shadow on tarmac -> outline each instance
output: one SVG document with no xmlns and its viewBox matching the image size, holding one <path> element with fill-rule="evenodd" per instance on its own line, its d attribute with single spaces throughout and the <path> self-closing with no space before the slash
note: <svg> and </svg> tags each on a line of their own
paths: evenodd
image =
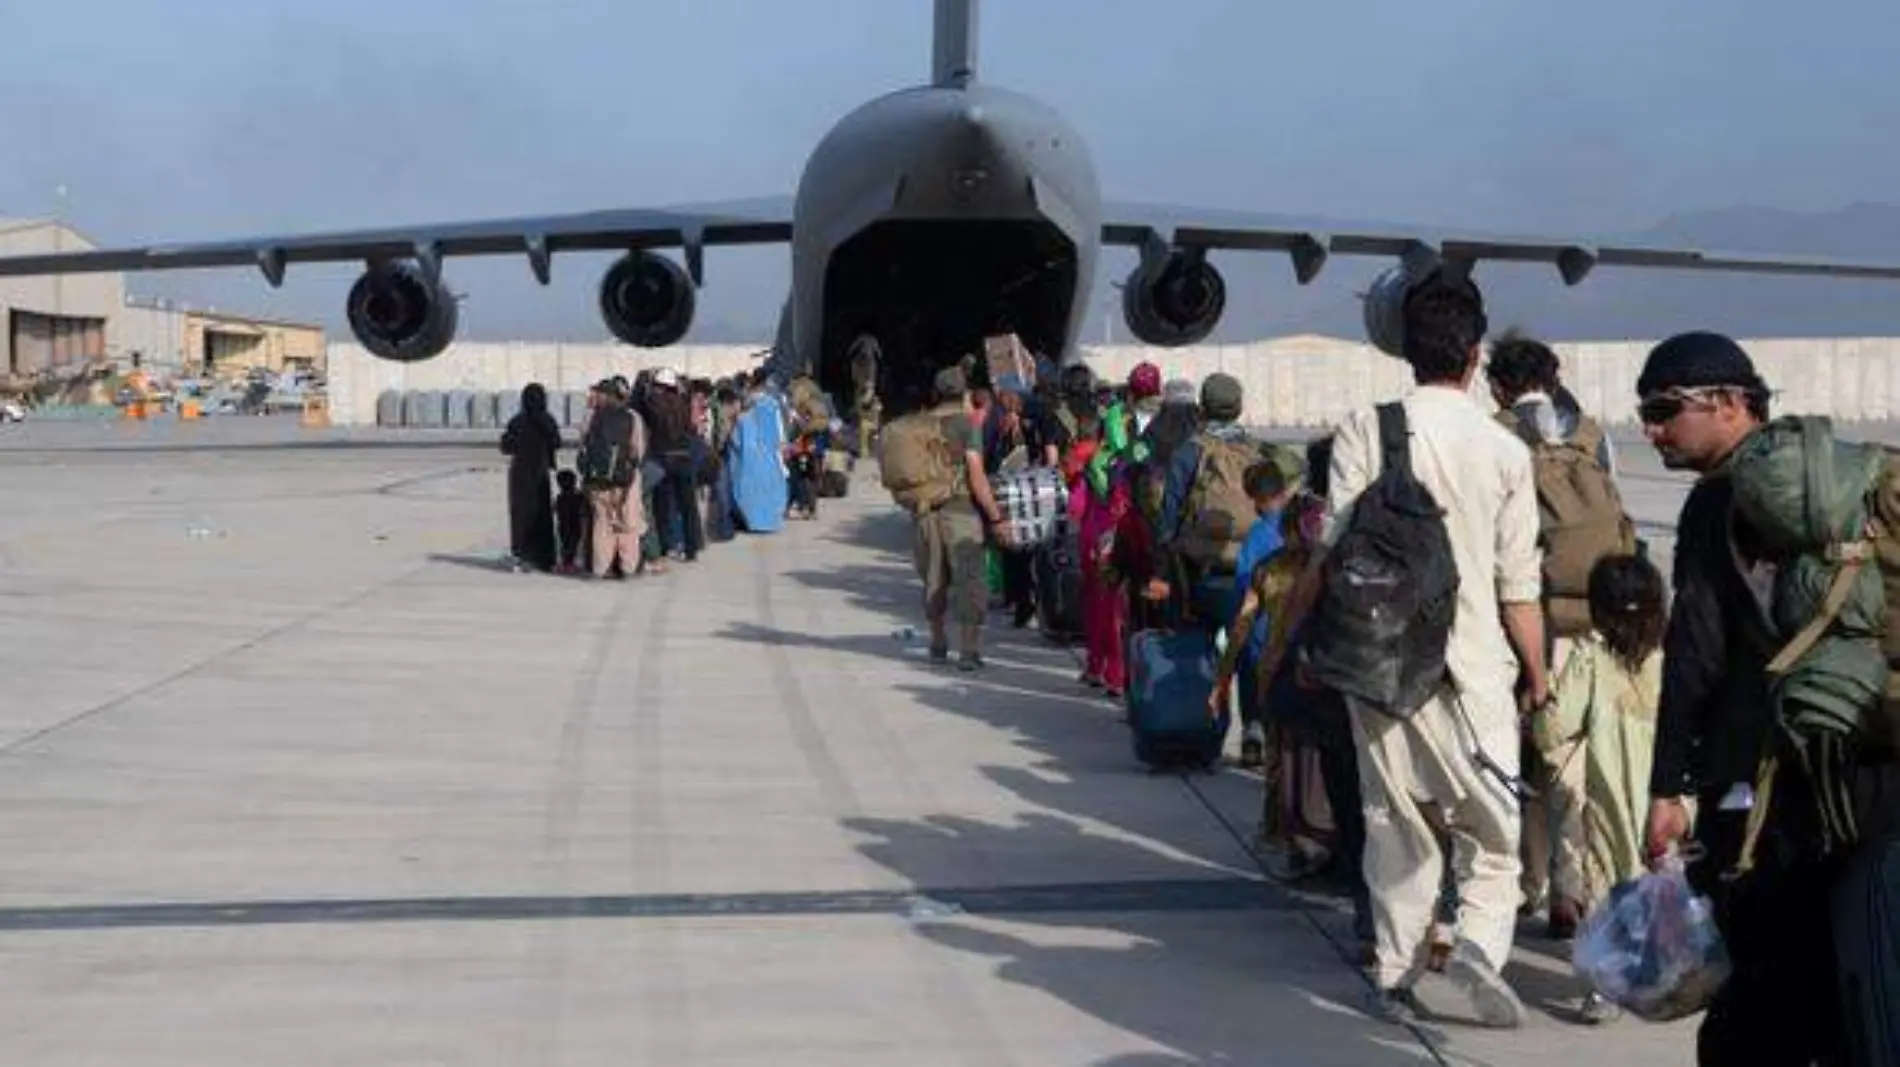
<svg viewBox="0 0 1900 1067">
<path fill-rule="evenodd" d="M 862 853 L 915 885 L 929 885 L 974 856 L 1007 866 L 1011 858 L 1061 856 L 1090 871 L 1119 870 L 1164 880 L 1241 879 L 1271 908 L 1200 914 L 1192 920 L 1145 911 L 1029 915 L 1003 926 L 942 920 L 916 924 L 919 937 L 994 962 L 998 976 L 1058 998 L 1079 1010 L 1170 1050 L 1101 1061 L 1116 1067 L 1272 1060 L 1276 1046 L 1302 1064 L 1415 1064 L 1433 1058 L 1417 1042 L 1443 1037 L 1435 1029 L 1414 1033 L 1369 1019 L 1359 1009 L 1368 986 L 1320 914 L 1338 906 L 1284 888 L 1264 877 L 1245 847 L 1252 825 L 1235 826 L 1222 812 L 1258 810 L 1260 779 L 1233 769 L 1188 778 L 1149 772 L 1135 759 L 1118 706 L 1076 683 L 1077 663 L 1071 650 L 993 615 L 984 632 L 985 671 L 969 675 L 921 659 L 921 596 L 910 562 L 910 530 L 902 516 L 886 512 L 846 518 L 824 537 L 871 554 L 873 562 L 783 575 L 888 620 L 897 634 L 837 635 L 750 623 L 731 624 L 719 637 L 787 649 L 826 649 L 914 665 L 920 680 L 894 687 L 925 706 L 990 725 L 1034 754 L 1034 767 L 988 766 L 981 773 L 1040 812 L 1005 826 L 946 814 L 918 819 L 850 818 L 844 825 L 864 837 Z"/>
</svg>

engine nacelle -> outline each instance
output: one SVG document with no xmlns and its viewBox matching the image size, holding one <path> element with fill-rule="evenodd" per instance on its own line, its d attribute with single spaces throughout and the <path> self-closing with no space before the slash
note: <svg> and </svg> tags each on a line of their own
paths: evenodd
<svg viewBox="0 0 1900 1067">
<path fill-rule="evenodd" d="M 696 290 L 684 269 L 670 260 L 644 250 L 631 252 L 608 269 L 601 282 L 599 296 L 601 314 L 610 332 L 619 340 L 635 346 L 653 348 L 669 346 L 680 340 L 691 326 L 696 306 Z"/>
<path fill-rule="evenodd" d="M 1369 340 L 1381 352 L 1396 358 L 1403 356 L 1403 311 L 1405 299 L 1417 277 L 1403 265 L 1395 265 L 1380 272 L 1372 282 L 1363 299 L 1364 326 Z"/>
<path fill-rule="evenodd" d="M 1188 258 L 1176 252 L 1151 283 L 1144 283 L 1140 267 L 1132 273 L 1123 288 L 1123 312 L 1129 331 L 1146 344 L 1169 347 L 1190 345 L 1205 339 L 1217 326 L 1224 311 L 1226 295 L 1224 279 L 1218 271 L 1203 260 Z"/>
<path fill-rule="evenodd" d="M 371 266 L 352 287 L 347 298 L 347 318 L 353 334 L 366 350 L 381 358 L 405 363 L 427 360 L 439 355 L 453 340 L 459 324 L 458 302 L 438 281 L 433 283 L 417 264 L 402 262 Z"/>
<path fill-rule="evenodd" d="M 1369 341 L 1382 352 L 1396 358 L 1403 358 L 1404 326 L 1404 308 L 1408 295 L 1424 283 L 1441 284 L 1464 284 L 1463 268 L 1447 267 L 1430 258 L 1403 261 L 1379 273 L 1366 292 L 1363 303 L 1364 324 Z"/>
</svg>

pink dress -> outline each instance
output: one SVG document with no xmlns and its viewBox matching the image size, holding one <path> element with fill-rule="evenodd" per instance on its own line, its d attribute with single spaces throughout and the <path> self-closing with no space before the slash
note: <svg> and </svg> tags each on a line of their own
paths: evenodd
<svg viewBox="0 0 1900 1067">
<path fill-rule="evenodd" d="M 1125 634 L 1128 618 L 1128 603 L 1124 590 L 1110 580 L 1115 533 L 1134 502 L 1127 478 L 1118 469 L 1111 473 L 1108 499 L 1102 499 L 1088 487 L 1086 478 L 1080 478 L 1071 484 L 1070 514 L 1079 535 L 1082 574 L 1081 605 L 1087 648 L 1086 676 L 1100 680 L 1111 695 L 1119 695 L 1126 687 Z"/>
</svg>

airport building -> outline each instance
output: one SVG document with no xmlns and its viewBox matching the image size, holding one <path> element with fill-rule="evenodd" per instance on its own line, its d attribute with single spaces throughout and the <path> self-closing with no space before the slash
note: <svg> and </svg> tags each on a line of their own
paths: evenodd
<svg viewBox="0 0 1900 1067">
<path fill-rule="evenodd" d="M 126 354 L 139 353 L 141 366 L 165 368 L 191 376 L 234 377 L 256 368 L 275 373 L 299 371 L 321 374 L 326 370 L 328 348 L 322 326 L 193 308 L 162 300 L 128 296 L 123 312 L 124 326 L 119 335 Z"/>
<path fill-rule="evenodd" d="M 325 372 L 327 347 L 323 329 L 316 325 L 278 321 L 190 307 L 167 301 L 128 296 L 122 273 L 97 273 L 0 279 L 0 374 L 68 373 L 104 361 L 128 370 L 135 363 L 146 369 L 192 376 L 238 376 L 251 369 Z M 0 257 L 92 250 L 98 246 L 57 220 L 0 218 Z"/>
<path fill-rule="evenodd" d="M 22 375 L 82 366 L 113 354 L 112 332 L 125 307 L 123 276 L 103 273 L 64 276 L 0 277 L 0 328 L 4 328 L 5 370 Z M 95 246 L 65 225 L 47 220 L 0 218 L 0 257 L 89 250 Z"/>
</svg>

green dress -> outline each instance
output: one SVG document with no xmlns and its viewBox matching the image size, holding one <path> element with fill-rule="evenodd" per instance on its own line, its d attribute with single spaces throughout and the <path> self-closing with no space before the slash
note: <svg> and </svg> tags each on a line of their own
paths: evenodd
<svg viewBox="0 0 1900 1067">
<path fill-rule="evenodd" d="M 1602 902 L 1614 886 L 1644 873 L 1644 839 L 1663 654 L 1655 651 L 1634 674 L 1615 656 L 1595 633 L 1577 640 L 1553 684 L 1553 705 L 1532 723 L 1533 740 L 1541 752 L 1556 752 L 1577 740 L 1583 743 L 1570 758 L 1585 758 L 1583 870 L 1586 911 Z"/>
</svg>

